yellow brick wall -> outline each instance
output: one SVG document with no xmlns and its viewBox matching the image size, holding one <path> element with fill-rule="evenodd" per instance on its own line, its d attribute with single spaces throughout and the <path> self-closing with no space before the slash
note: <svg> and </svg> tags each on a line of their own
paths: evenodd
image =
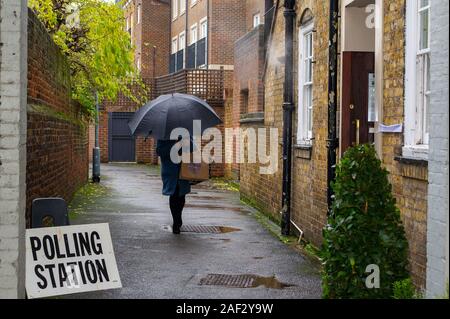
<svg viewBox="0 0 450 319">
<path fill-rule="evenodd" d="M 293 153 L 292 220 L 304 231 L 305 239 L 320 247 L 322 240 L 322 230 L 327 218 L 327 150 L 326 146 L 327 132 L 328 72 L 328 25 L 329 1 L 304 0 L 297 2 L 297 25 L 294 36 L 296 42 L 298 37 L 298 26 L 304 10 L 308 8 L 312 11 L 316 31 L 314 45 L 315 56 L 314 77 L 314 141 L 311 151 L 296 147 Z M 382 139 L 382 156 L 383 164 L 389 170 L 394 195 L 401 213 L 410 247 L 409 256 L 413 280 L 418 287 L 425 287 L 426 247 L 427 167 L 398 161 L 395 157 L 401 157 L 403 134 L 385 134 Z M 281 59 L 284 55 L 284 1 L 280 1 L 277 17 L 269 54 L 269 61 L 265 76 L 265 127 L 278 127 L 280 136 L 280 168 L 277 174 L 270 176 L 260 176 L 256 165 L 241 165 L 241 189 L 243 196 L 249 197 L 262 208 L 278 218 L 281 207 L 282 177 L 281 145 L 282 137 L 282 113 L 284 74 L 284 66 Z M 404 94 L 405 0 L 386 1 L 384 5 L 384 74 L 383 123 L 388 125 L 404 122 Z M 296 140 L 297 106 L 294 118 L 294 144 Z M 295 88 L 297 87 L 297 73 L 294 72 Z M 297 50 L 293 55 L 297 58 Z M 297 99 L 297 88 L 295 93 Z"/>
<path fill-rule="evenodd" d="M 402 156 L 403 134 L 384 134 L 382 141 L 382 155 L 383 163 L 389 171 L 394 193 L 399 207 L 409 243 L 409 251 L 411 274 L 416 285 L 423 288 L 425 284 L 426 274 L 426 237 L 428 172 L 427 168 L 418 164 L 405 164 L 395 159 Z M 405 0 L 395 0 L 393 1 L 384 1 L 384 79 L 383 122 L 388 125 L 404 123 L 404 90 L 405 56 Z"/>
</svg>

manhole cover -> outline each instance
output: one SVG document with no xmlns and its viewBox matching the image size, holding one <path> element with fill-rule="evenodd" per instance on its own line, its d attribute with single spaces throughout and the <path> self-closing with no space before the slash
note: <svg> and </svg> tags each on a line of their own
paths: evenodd
<svg viewBox="0 0 450 319">
<path fill-rule="evenodd" d="M 239 231 L 239 229 L 235 228 L 220 226 L 213 226 L 193 225 L 183 225 L 180 232 L 189 233 L 212 234 L 217 234 L 233 232 Z"/>
<path fill-rule="evenodd" d="M 219 226 L 211 226 L 193 225 L 183 225 L 181 229 L 182 232 L 191 233 L 203 233 L 218 234 L 222 233 L 222 232 Z"/>
<path fill-rule="evenodd" d="M 220 286 L 234 288 L 255 288 L 261 286 L 265 286 L 266 288 L 277 289 L 282 289 L 293 286 L 278 281 L 275 277 L 265 277 L 254 275 L 247 275 L 249 274 L 241 275 L 215 274 L 210 274 L 200 280 L 199 285 L 206 286 Z"/>
</svg>

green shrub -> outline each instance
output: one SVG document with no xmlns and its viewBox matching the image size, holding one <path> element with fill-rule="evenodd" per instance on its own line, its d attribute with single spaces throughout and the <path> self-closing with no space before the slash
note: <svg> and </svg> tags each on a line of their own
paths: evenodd
<svg viewBox="0 0 450 319">
<path fill-rule="evenodd" d="M 409 277 L 407 269 L 407 252 L 408 246 L 396 203 L 392 193 L 392 187 L 389 182 L 387 170 L 381 167 L 381 162 L 377 157 L 374 147 L 369 145 L 362 145 L 350 149 L 346 152 L 336 170 L 336 180 L 332 186 L 335 193 L 332 209 L 332 213 L 323 232 L 324 240 L 321 256 L 324 265 L 323 272 L 323 298 L 364 298 L 393 298 L 393 284 Z M 366 271 L 368 265 L 378 265 L 380 272 L 380 288 L 370 289 L 366 287 L 366 280 L 369 275 Z"/>
<path fill-rule="evenodd" d="M 410 278 L 395 282 L 393 286 L 393 298 L 396 299 L 420 299 L 422 298 L 421 294 L 417 292 L 415 287 L 411 279 Z"/>
</svg>

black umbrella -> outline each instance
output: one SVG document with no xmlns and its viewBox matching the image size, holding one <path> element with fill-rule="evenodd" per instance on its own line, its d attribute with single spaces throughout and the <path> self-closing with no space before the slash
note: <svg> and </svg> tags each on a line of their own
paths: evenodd
<svg viewBox="0 0 450 319">
<path fill-rule="evenodd" d="M 222 123 L 222 121 L 210 105 L 200 98 L 190 95 L 175 93 L 176 94 L 163 95 L 145 105 L 135 113 L 133 117 L 128 124 L 133 135 L 142 135 L 146 137 L 152 136 L 153 138 L 163 140 L 169 140 L 172 130 L 179 128 L 187 129 L 193 137 L 193 124 L 195 120 L 201 120 L 201 134 L 207 129 L 213 127 Z"/>
</svg>

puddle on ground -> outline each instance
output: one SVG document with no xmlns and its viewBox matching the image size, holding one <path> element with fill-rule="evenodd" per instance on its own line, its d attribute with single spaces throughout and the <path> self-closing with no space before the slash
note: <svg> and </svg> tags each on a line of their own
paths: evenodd
<svg viewBox="0 0 450 319">
<path fill-rule="evenodd" d="M 230 227 L 223 226 L 219 226 L 219 228 L 222 234 L 223 233 L 228 233 L 241 231 L 241 229 Z"/>
<path fill-rule="evenodd" d="M 249 215 L 250 213 L 249 211 L 242 207 L 229 207 L 209 205 L 204 205 L 189 203 L 185 204 L 185 208 L 201 209 L 212 210 L 216 210 L 231 211 L 236 213 L 245 215 Z"/>
<path fill-rule="evenodd" d="M 252 289 L 261 286 L 265 286 L 266 288 L 273 289 L 279 289 L 279 290 L 283 289 L 294 286 L 292 285 L 286 284 L 281 282 L 276 279 L 276 277 L 268 277 L 254 276 L 254 280 L 252 285 Z"/>
<path fill-rule="evenodd" d="M 208 238 L 211 240 L 215 240 L 225 242 L 231 242 L 231 239 L 216 238 Z"/>
</svg>

